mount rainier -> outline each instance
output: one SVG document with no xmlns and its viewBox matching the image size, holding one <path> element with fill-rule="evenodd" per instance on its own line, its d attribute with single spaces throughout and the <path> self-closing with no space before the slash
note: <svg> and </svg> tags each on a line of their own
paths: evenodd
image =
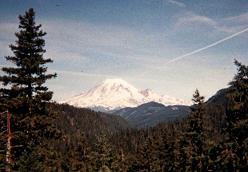
<svg viewBox="0 0 248 172">
<path fill-rule="evenodd" d="M 62 103 L 66 103 L 78 107 L 83 107 L 101 111 L 107 111 L 119 109 L 127 107 L 136 107 L 142 104 L 153 101 L 166 105 L 189 105 L 190 103 L 183 100 L 172 97 L 165 95 L 161 95 L 154 93 L 151 89 L 140 90 L 131 85 L 122 79 L 107 79 L 96 86 L 92 88 L 88 91 L 81 94 L 73 97 Z"/>
</svg>

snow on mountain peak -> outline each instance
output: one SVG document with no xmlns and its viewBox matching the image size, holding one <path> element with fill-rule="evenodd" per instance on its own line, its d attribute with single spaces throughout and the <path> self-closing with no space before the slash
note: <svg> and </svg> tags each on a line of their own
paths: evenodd
<svg viewBox="0 0 248 172">
<path fill-rule="evenodd" d="M 107 92 L 109 93 L 110 91 L 115 92 L 128 92 L 130 94 L 137 92 L 137 88 L 136 88 L 128 83 L 122 79 L 116 78 L 118 79 L 107 79 L 103 81 L 100 85 L 97 86 L 102 89 L 103 92 Z"/>
<path fill-rule="evenodd" d="M 127 85 L 131 85 L 129 84 L 124 80 L 120 78 L 115 78 L 113 79 L 107 79 L 102 82 L 104 84 L 118 84 Z"/>
<path fill-rule="evenodd" d="M 122 108 L 127 107 L 135 107 L 148 102 L 153 101 L 161 103 L 165 105 L 188 104 L 182 100 L 181 100 L 167 96 L 162 96 L 155 93 L 149 89 L 143 90 L 139 90 L 124 80 L 119 78 L 114 79 L 107 79 L 98 85 L 86 92 L 77 96 L 73 97 L 65 102 L 69 104 L 80 107 L 97 108 L 102 108 L 106 110 L 110 110 Z"/>
</svg>

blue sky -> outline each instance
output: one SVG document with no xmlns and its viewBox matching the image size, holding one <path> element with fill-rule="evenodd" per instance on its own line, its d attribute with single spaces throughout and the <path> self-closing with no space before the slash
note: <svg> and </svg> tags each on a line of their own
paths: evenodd
<svg viewBox="0 0 248 172">
<path fill-rule="evenodd" d="M 186 100 L 190 100 L 195 89 L 198 88 L 203 95 L 208 97 L 227 85 L 235 73 L 235 68 L 232 61 L 235 58 L 248 65 L 248 31 L 197 53 L 184 57 L 179 60 L 171 62 L 171 60 L 207 46 L 231 35 L 248 28 L 248 2 L 244 0 L 189 0 L 185 1 L 181 0 L 94 0 L 72 1 L 28 0 L 24 1 L 12 0 L 6 1 L 0 0 L 0 65 L 8 65 L 3 56 L 12 55 L 8 45 L 16 40 L 14 34 L 19 26 L 17 16 L 32 6 L 36 12 L 36 22 L 42 24 L 44 30 L 48 33 L 45 37 L 47 53 L 44 55 L 53 59 L 54 63 L 48 66 L 51 72 L 55 71 L 59 74 L 56 79 L 48 83 L 50 89 L 54 91 L 54 100 L 62 100 L 84 91 L 107 78 L 122 78 L 138 88 L 143 89 L 148 87 L 161 94 L 165 94 Z"/>
</svg>

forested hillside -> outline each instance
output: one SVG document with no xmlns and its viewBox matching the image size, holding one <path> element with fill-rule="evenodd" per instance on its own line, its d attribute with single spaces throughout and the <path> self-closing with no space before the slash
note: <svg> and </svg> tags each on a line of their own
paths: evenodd
<svg viewBox="0 0 248 172">
<path fill-rule="evenodd" d="M 50 110 L 55 113 L 58 114 L 59 118 L 57 118 L 56 122 L 59 128 L 64 132 L 69 135 L 72 135 L 78 131 L 80 131 L 86 135 L 87 139 L 96 139 L 96 137 L 104 133 L 105 134 L 110 135 L 117 132 L 124 130 L 131 127 L 130 126 L 125 119 L 119 116 L 107 114 L 90 110 L 91 109 L 77 108 L 72 106 L 61 104 L 63 105 L 57 104 L 50 104 Z"/>
</svg>

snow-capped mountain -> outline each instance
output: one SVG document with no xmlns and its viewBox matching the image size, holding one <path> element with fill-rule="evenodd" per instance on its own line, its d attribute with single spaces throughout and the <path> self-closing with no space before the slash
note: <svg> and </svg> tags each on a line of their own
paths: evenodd
<svg viewBox="0 0 248 172">
<path fill-rule="evenodd" d="M 152 90 L 148 89 L 143 90 L 139 90 L 125 81 L 121 79 L 107 79 L 101 83 L 88 91 L 81 94 L 77 96 L 75 96 L 68 100 L 64 102 L 74 106 L 81 107 L 85 107 L 93 109 L 104 110 L 109 110 L 118 109 L 126 107 L 136 107 L 142 104 L 153 101 L 166 105 L 189 105 L 189 103 L 183 100 L 170 97 L 166 95 L 159 95 L 153 92 Z"/>
</svg>

